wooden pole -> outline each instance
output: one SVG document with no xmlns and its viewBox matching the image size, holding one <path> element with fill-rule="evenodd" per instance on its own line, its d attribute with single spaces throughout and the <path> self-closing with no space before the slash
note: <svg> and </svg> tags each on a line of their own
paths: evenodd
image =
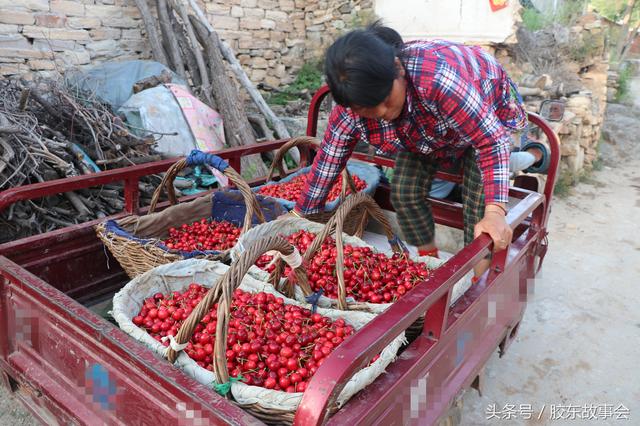
<svg viewBox="0 0 640 426">
<path fill-rule="evenodd" d="M 232 70 L 255 104 L 261 113 L 274 128 L 277 137 L 282 139 L 291 137 L 283 122 L 278 118 L 268 105 L 260 93 L 255 87 L 243 69 L 230 46 L 223 41 L 216 37 L 218 41 L 218 46 L 224 58 L 229 64 Z M 189 3 L 199 22 L 211 33 L 215 33 L 214 29 L 206 18 L 202 10 L 198 5 L 195 0 L 189 0 Z M 297 164 L 300 160 L 299 151 L 296 148 L 289 151 Z"/>
<path fill-rule="evenodd" d="M 136 5 L 140 11 L 151 47 L 154 59 L 168 67 L 169 64 L 167 58 L 155 25 L 155 19 L 152 15 L 150 10 L 145 0 L 135 0 Z"/>
<path fill-rule="evenodd" d="M 166 0 L 156 0 L 156 4 L 158 12 L 158 18 L 163 38 L 167 46 L 168 54 L 171 60 L 175 72 L 179 75 L 184 78 L 186 77 L 185 66 L 181 56 L 180 47 L 172 29 L 171 22 L 169 16 L 169 11 Z"/>
<path fill-rule="evenodd" d="M 210 32 L 191 14 L 191 23 L 197 34 L 198 40 L 204 48 L 209 63 L 210 75 L 212 83 L 211 92 L 224 121 L 225 136 L 227 144 L 234 147 L 255 144 L 256 142 L 252 128 L 248 120 L 245 110 L 233 83 L 227 75 L 222 57 L 218 47 L 218 35 L 214 32 Z M 266 175 L 267 170 L 259 155 L 252 155 L 243 160 L 244 175 L 252 178 Z"/>
</svg>

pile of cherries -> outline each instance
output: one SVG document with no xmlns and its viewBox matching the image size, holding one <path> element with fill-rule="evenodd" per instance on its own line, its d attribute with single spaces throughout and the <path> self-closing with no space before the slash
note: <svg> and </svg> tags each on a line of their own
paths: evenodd
<svg viewBox="0 0 640 426">
<path fill-rule="evenodd" d="M 430 272 L 426 264 L 412 261 L 407 255 L 394 254 L 391 258 L 382 253 L 375 253 L 370 247 L 358 247 L 350 245 L 344 245 L 344 274 L 347 297 L 351 297 L 359 302 L 382 303 L 391 303 L 401 297 L 418 283 L 428 277 Z M 316 291 L 322 288 L 325 296 L 336 299 L 338 295 L 338 282 L 336 274 L 336 256 L 337 252 L 334 238 L 328 237 L 323 243 L 321 248 L 305 266 L 311 288 Z M 304 254 L 314 240 L 316 235 L 307 231 L 301 230 L 285 238 Z M 272 259 L 270 255 L 262 255 L 257 262 L 257 266 L 270 272 L 274 269 L 276 265 L 269 265 Z M 289 272 L 288 265 L 284 273 Z"/>
<path fill-rule="evenodd" d="M 263 195 L 283 199 L 294 202 L 298 200 L 304 188 L 310 173 L 300 174 L 288 182 L 271 184 L 261 187 L 258 192 Z M 327 202 L 330 202 L 336 199 L 340 196 L 342 185 L 342 176 L 341 174 L 331 189 L 327 198 Z M 355 175 L 351 175 L 358 193 L 367 187 L 367 185 L 365 181 Z M 352 193 L 349 185 L 347 188 L 347 194 Z"/>
<path fill-rule="evenodd" d="M 227 366 L 231 377 L 242 377 L 243 383 L 286 392 L 304 392 L 310 379 L 330 353 L 356 330 L 342 319 L 333 320 L 298 306 L 285 304 L 282 298 L 263 292 L 251 293 L 236 289 L 233 295 L 226 347 Z M 168 347 L 169 341 L 161 341 L 164 336 L 175 336 L 183 322 L 206 294 L 207 288 L 192 282 L 184 292 L 175 291 L 167 295 L 160 293 L 146 299 L 138 315 L 133 318 L 134 324 L 143 328 L 154 338 Z M 185 350 L 187 354 L 200 366 L 212 371 L 217 320 L 217 303 L 204 317 L 197 327 Z M 378 354 L 371 362 L 375 362 L 379 358 Z"/>
<path fill-rule="evenodd" d="M 204 218 L 191 224 L 183 224 L 177 228 L 173 227 L 168 230 L 169 237 L 163 242 L 167 248 L 171 249 L 187 251 L 202 250 L 208 250 L 223 251 L 231 248 L 236 244 L 242 229 L 227 221 L 217 221 Z"/>
</svg>

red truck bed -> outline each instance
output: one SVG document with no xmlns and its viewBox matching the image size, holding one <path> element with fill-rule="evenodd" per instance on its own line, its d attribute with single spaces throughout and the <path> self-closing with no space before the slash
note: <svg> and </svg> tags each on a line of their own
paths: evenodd
<svg viewBox="0 0 640 426">
<path fill-rule="evenodd" d="M 128 280 L 121 268 L 104 248 L 91 227 L 98 222 L 91 222 L 0 245 L 0 367 L 4 384 L 45 424 L 262 424 L 202 384 L 197 383 L 88 308 L 111 298 Z M 539 257 L 544 253 L 548 211 L 559 158 L 558 139 L 543 121 L 532 115 L 529 120 L 541 128 L 552 148 L 552 163 L 544 194 L 513 188 L 510 195 L 520 201 L 511 207 L 508 220 L 515 230 L 512 247 L 494 257 L 490 272 L 449 308 L 452 288 L 490 249 L 491 239 L 484 234 L 458 253 L 435 273 L 334 351 L 314 376 L 296 416 L 297 425 L 337 424 L 431 424 L 443 415 L 460 392 L 471 385 L 497 346 L 503 351 L 514 338 L 526 306 L 527 294 L 531 291 Z M 137 178 L 166 170 L 174 161 L 161 162 L 12 189 L 0 194 L 0 211 L 15 201 L 124 180 L 128 214 L 137 210 Z M 426 311 L 424 331 L 374 383 L 351 399 L 340 411 L 328 418 L 326 410 L 351 375 Z M 462 228 L 461 205 L 440 200 L 433 206 L 437 223 Z M 238 169 L 241 155 L 271 150 L 283 144 L 284 140 L 219 153 Z M 309 134 L 315 134 L 316 109 L 327 90 L 316 95 L 310 111 Z M 390 209 L 388 188 L 380 187 L 375 196 L 384 208 Z M 392 160 L 375 158 L 370 161 L 389 166 Z"/>
</svg>

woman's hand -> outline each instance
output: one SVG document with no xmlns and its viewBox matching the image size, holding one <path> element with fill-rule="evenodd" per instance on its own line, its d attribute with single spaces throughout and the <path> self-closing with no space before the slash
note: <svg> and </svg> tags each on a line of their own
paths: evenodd
<svg viewBox="0 0 640 426">
<path fill-rule="evenodd" d="M 477 237 L 483 233 L 488 233 L 494 242 L 494 252 L 500 251 L 507 248 L 511 241 L 513 232 L 509 225 L 507 224 L 505 216 L 505 209 L 500 205 L 488 204 L 485 209 L 485 216 L 475 225 L 474 232 L 474 237 Z"/>
</svg>

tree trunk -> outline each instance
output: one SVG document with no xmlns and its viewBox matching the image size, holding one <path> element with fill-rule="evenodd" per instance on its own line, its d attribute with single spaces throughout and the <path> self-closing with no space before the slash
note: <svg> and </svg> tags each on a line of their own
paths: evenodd
<svg viewBox="0 0 640 426">
<path fill-rule="evenodd" d="M 211 86 L 209 78 L 207 74 L 206 65 L 193 28 L 190 21 L 189 16 L 185 7 L 181 0 L 175 0 L 174 4 L 182 21 L 193 52 L 199 69 L 202 82 L 202 88 L 205 99 L 209 101 L 210 97 Z M 214 105 L 210 102 L 208 102 L 210 106 Z"/>
<path fill-rule="evenodd" d="M 191 78 L 191 87 L 200 86 L 202 82 L 193 51 L 189 48 L 189 43 L 183 31 L 182 27 L 172 12 L 169 16 L 173 29 L 173 33 L 177 40 L 179 46 L 182 53 L 186 68 Z"/>
<path fill-rule="evenodd" d="M 262 96 L 252 83 L 247 75 L 242 68 L 233 51 L 225 42 L 216 37 L 219 49 L 238 79 L 262 114 L 274 128 L 277 136 L 282 139 L 291 137 L 283 122 L 275 115 Z M 209 32 L 214 33 L 215 31 L 196 2 L 195 0 L 189 0 L 191 7 L 196 14 L 197 21 L 206 28 Z M 290 152 L 297 164 L 300 161 L 298 149 L 294 148 Z"/>
<path fill-rule="evenodd" d="M 218 47 L 219 40 L 217 34 L 210 31 L 191 14 L 191 23 L 197 34 L 199 42 L 203 45 L 208 60 L 212 84 L 211 88 L 214 99 L 223 118 L 226 142 L 233 147 L 255 144 L 256 143 L 253 131 L 233 82 L 227 75 L 223 60 Z M 267 169 L 258 154 L 243 158 L 243 176 L 253 178 L 266 175 Z"/>
<path fill-rule="evenodd" d="M 182 77 L 186 79 L 185 66 L 181 54 L 177 39 L 174 35 L 169 15 L 170 9 L 168 9 L 166 0 L 156 0 L 156 4 L 158 11 L 158 18 L 160 25 L 161 31 L 167 47 L 168 54 L 171 60 L 175 72 Z"/>
<path fill-rule="evenodd" d="M 145 0 L 134 0 L 140 12 L 143 19 L 146 31 L 151 47 L 154 59 L 159 62 L 167 66 L 169 63 L 166 56 L 155 25 L 155 19 L 152 15 L 148 6 Z"/>
<path fill-rule="evenodd" d="M 620 54 L 620 62 L 624 61 L 629 50 L 637 37 L 638 32 L 640 29 L 640 21 L 639 19 L 638 23 L 634 29 L 629 35 L 621 53 Z"/>
</svg>

